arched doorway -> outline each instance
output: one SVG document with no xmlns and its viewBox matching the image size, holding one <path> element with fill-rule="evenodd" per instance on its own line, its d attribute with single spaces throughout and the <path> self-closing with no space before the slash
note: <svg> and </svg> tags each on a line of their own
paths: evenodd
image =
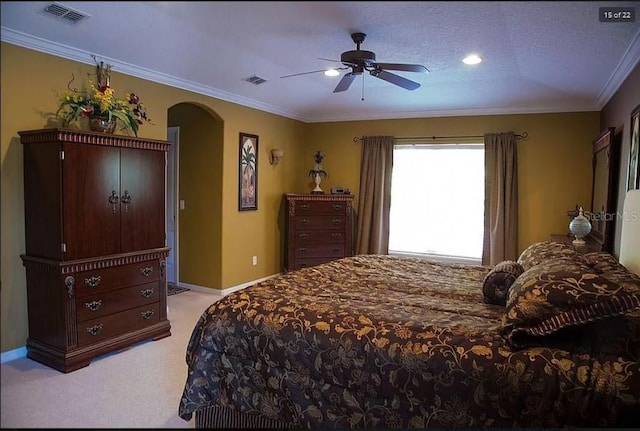
<svg viewBox="0 0 640 431">
<path fill-rule="evenodd" d="M 167 198 L 167 245 L 171 248 L 169 260 L 167 264 L 167 279 L 179 286 L 190 287 L 203 287 L 219 289 L 221 285 L 222 237 L 222 181 L 223 167 L 222 160 L 224 123 L 219 116 L 208 108 L 198 104 L 185 102 L 173 106 L 168 109 L 167 133 L 168 141 L 175 141 L 168 155 Z"/>
</svg>

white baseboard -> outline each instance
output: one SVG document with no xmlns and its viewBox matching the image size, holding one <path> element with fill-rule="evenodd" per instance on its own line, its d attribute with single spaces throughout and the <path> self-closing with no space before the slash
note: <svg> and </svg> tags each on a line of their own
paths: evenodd
<svg viewBox="0 0 640 431">
<path fill-rule="evenodd" d="M 4 363 L 10 361 L 26 357 L 27 351 L 26 347 L 19 347 L 19 348 L 5 352 L 3 352 L 0 356 L 0 363 Z"/>
<path fill-rule="evenodd" d="M 221 298 L 229 294 L 245 288 L 258 283 L 265 280 L 281 275 L 281 273 L 277 273 L 272 275 L 255 280 L 243 283 L 239 285 L 233 286 L 229 288 L 221 290 L 187 283 L 181 282 L 177 283 L 177 287 L 182 287 L 202 293 L 210 294 Z"/>
<path fill-rule="evenodd" d="M 208 294 L 218 298 L 221 298 L 229 294 L 273 277 L 280 275 L 281 274 L 276 274 L 248 282 L 222 290 L 215 289 L 181 282 L 177 284 L 180 287 L 184 287 L 197 292 Z M 27 351 L 26 347 L 24 346 L 2 353 L 1 356 L 0 363 L 4 363 L 12 360 L 26 357 Z"/>
</svg>

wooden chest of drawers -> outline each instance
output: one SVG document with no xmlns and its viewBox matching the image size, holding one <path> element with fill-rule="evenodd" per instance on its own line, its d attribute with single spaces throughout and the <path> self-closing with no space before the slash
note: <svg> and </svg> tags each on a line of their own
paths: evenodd
<svg viewBox="0 0 640 431">
<path fill-rule="evenodd" d="M 285 271 L 293 270 L 323 263 L 340 258 L 353 255 L 353 195 L 290 194 L 285 194 L 286 212 Z"/>
</svg>

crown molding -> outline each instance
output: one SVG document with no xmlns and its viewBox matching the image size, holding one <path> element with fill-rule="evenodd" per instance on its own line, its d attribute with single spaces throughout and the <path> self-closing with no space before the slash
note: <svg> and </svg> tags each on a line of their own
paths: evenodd
<svg viewBox="0 0 640 431">
<path fill-rule="evenodd" d="M 316 116 L 311 119 L 304 120 L 308 123 L 333 122 L 376 120 L 405 119 L 447 117 L 473 116 L 506 115 L 541 114 L 584 112 L 597 112 L 601 110 L 595 107 L 577 106 L 573 106 L 560 108 L 556 107 L 518 108 L 485 108 L 463 109 L 420 111 L 383 113 L 376 115 L 369 115 L 365 117 L 352 116 L 350 117 L 327 117 Z"/>
<path fill-rule="evenodd" d="M 602 110 L 621 86 L 625 80 L 637 65 L 640 61 L 640 31 L 639 29 L 634 38 L 624 54 L 622 58 L 609 78 L 598 96 L 597 103 L 599 110 Z"/>
<path fill-rule="evenodd" d="M 204 95 L 289 118 L 304 121 L 298 114 L 267 104 L 233 94 L 214 88 L 130 64 L 112 58 L 97 56 L 113 66 L 120 73 L 152 81 L 158 83 Z M 92 53 L 13 30 L 2 26 L 0 30 L 1 41 L 81 63 L 93 65 Z"/>
</svg>

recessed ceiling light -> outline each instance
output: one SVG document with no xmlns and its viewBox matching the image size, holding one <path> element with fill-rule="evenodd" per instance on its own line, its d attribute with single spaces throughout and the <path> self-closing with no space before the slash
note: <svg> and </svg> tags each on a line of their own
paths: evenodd
<svg viewBox="0 0 640 431">
<path fill-rule="evenodd" d="M 473 54 L 466 57 L 462 60 L 465 64 L 472 65 L 478 64 L 478 63 L 482 62 L 482 59 L 477 55 Z"/>
<path fill-rule="evenodd" d="M 329 69 L 324 72 L 324 74 L 327 76 L 334 77 L 339 75 L 340 74 L 338 70 L 334 69 Z"/>
</svg>

